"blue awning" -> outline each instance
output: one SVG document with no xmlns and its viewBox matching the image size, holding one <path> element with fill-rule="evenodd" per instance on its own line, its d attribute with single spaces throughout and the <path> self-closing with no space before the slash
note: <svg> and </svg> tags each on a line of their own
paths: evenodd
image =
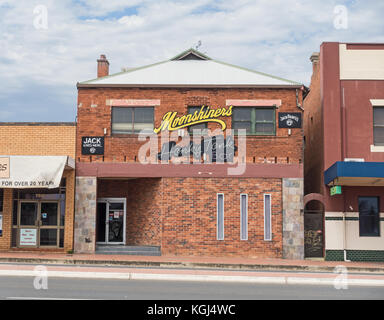
<svg viewBox="0 0 384 320">
<path fill-rule="evenodd" d="M 347 162 L 339 161 L 336 162 L 324 172 L 324 183 L 327 185 L 340 185 L 363 186 L 384 186 L 384 162 Z"/>
</svg>

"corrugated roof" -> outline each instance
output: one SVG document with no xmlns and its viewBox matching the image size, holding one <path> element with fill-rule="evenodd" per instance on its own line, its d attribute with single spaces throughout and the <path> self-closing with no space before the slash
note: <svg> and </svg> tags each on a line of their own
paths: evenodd
<svg viewBox="0 0 384 320">
<path fill-rule="evenodd" d="M 212 59 L 201 53 L 193 49 L 189 49 L 171 59 L 157 63 L 99 78 L 79 83 L 78 86 L 122 86 L 171 87 L 186 86 L 191 87 L 195 86 L 210 87 L 221 87 L 242 86 L 247 87 L 260 86 L 267 87 L 282 86 L 297 87 L 303 85 L 299 83 L 226 63 Z"/>
</svg>

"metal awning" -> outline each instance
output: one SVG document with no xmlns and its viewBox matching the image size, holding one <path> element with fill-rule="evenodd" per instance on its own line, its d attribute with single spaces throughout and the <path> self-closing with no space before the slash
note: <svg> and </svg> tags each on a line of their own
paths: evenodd
<svg viewBox="0 0 384 320">
<path fill-rule="evenodd" d="M 324 172 L 324 184 L 331 186 L 337 185 L 352 186 L 384 186 L 384 162 L 347 162 L 339 161 L 336 162 Z"/>
<path fill-rule="evenodd" d="M 75 169 L 75 160 L 67 156 L 24 156 L 0 155 L 0 188 L 15 188 L 19 189 L 30 188 L 59 188 L 64 169 Z"/>
</svg>

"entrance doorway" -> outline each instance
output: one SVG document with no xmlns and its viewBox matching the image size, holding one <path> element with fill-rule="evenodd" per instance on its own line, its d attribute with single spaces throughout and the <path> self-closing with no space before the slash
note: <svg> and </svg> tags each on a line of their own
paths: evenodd
<svg viewBox="0 0 384 320">
<path fill-rule="evenodd" d="M 112 244 L 120 245 L 125 244 L 126 232 L 126 198 L 102 198 L 98 200 L 97 204 L 96 223 L 96 242 L 99 244 L 107 244 L 114 245 Z"/>
<path fill-rule="evenodd" d="M 322 210 L 304 210 L 304 250 L 305 258 L 320 258 L 324 257 L 324 239 L 323 235 L 324 231 L 324 216 Z"/>
<path fill-rule="evenodd" d="M 18 233 L 17 240 L 17 247 L 28 247 L 32 248 L 47 247 L 60 247 L 62 237 L 63 239 L 64 226 L 61 220 L 59 201 L 46 201 L 20 200 L 18 205 L 17 220 L 17 229 Z"/>
</svg>

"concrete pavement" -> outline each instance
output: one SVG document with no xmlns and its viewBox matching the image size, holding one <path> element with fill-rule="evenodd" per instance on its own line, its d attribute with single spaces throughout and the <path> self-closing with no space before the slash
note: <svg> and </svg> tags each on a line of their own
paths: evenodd
<svg viewBox="0 0 384 320">
<path fill-rule="evenodd" d="M 384 262 L 356 262 L 304 260 L 271 259 L 249 258 L 207 257 L 157 256 L 106 255 L 96 254 L 76 254 L 29 252 L 14 251 L 10 252 L 0 252 L 0 262 L 13 263 L 56 264 L 81 265 L 116 266 L 143 267 L 182 268 L 216 269 L 231 270 L 247 270 L 270 271 L 296 271 L 319 272 L 333 272 L 336 266 L 343 265 L 348 268 L 349 272 L 384 274 Z"/>
</svg>

